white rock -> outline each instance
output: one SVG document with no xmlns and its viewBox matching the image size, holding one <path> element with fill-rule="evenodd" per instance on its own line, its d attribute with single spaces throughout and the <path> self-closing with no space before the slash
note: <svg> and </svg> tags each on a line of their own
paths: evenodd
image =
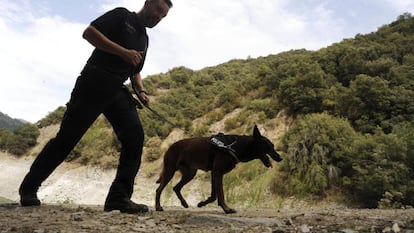
<svg viewBox="0 0 414 233">
<path fill-rule="evenodd" d="M 401 230 L 398 224 L 396 223 L 394 223 L 392 227 L 392 231 L 395 233 L 397 233 L 401 231 Z"/>
</svg>

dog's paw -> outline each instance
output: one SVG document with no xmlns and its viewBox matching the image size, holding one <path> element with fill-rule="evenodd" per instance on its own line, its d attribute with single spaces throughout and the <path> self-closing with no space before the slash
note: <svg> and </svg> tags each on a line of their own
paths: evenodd
<svg viewBox="0 0 414 233">
<path fill-rule="evenodd" d="M 238 212 L 236 210 L 232 209 L 224 209 L 225 213 L 228 214 L 232 214 Z"/>
<path fill-rule="evenodd" d="M 181 203 L 184 208 L 189 208 L 189 205 L 185 202 L 183 202 Z"/>
<path fill-rule="evenodd" d="M 161 207 L 156 207 L 156 211 L 163 211 L 165 210 Z"/>
</svg>

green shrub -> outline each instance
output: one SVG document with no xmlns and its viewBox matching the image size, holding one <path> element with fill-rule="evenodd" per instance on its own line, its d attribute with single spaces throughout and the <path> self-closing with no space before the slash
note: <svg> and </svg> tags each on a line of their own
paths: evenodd
<svg viewBox="0 0 414 233">
<path fill-rule="evenodd" d="M 251 111 L 255 113 L 260 113 L 260 112 L 264 113 L 266 118 L 269 119 L 270 119 L 276 116 L 280 109 L 276 102 L 274 100 L 270 99 L 255 99 L 250 101 L 246 104 L 246 108 Z"/>
<path fill-rule="evenodd" d="M 144 159 L 149 162 L 152 162 L 159 159 L 163 153 L 161 150 L 160 146 L 162 142 L 162 140 L 158 137 L 152 137 L 147 140 L 146 143 L 143 154 L 144 154 Z"/>
<path fill-rule="evenodd" d="M 403 198 L 403 194 L 400 192 L 385 192 L 383 195 L 383 196 L 378 203 L 378 208 L 385 209 L 399 209 L 402 207 L 402 203 L 401 202 Z"/>
<path fill-rule="evenodd" d="M 44 118 L 40 120 L 37 124 L 39 128 L 43 128 L 44 127 L 55 124 L 60 124 L 63 118 L 66 108 L 65 106 L 61 106 L 57 108 L 57 109 L 50 113 Z"/>
<path fill-rule="evenodd" d="M 408 186 L 413 183 L 412 169 L 409 168 L 406 163 L 407 146 L 401 139 L 391 134 L 387 135 L 378 129 L 375 134 L 361 136 L 355 143 L 353 147 L 352 160 L 353 161 L 352 168 L 353 174 L 350 176 L 351 182 L 345 187 L 363 207 L 377 207 L 379 201 L 386 192 L 401 192 L 406 198 L 409 191 Z M 402 204 L 411 204 L 412 199 L 401 199 Z"/>
<path fill-rule="evenodd" d="M 26 123 L 12 132 L 8 130 L 4 129 L 0 129 L 0 149 L 8 152 L 15 155 L 20 156 L 27 152 L 30 148 L 36 145 L 37 139 L 40 134 L 39 130 L 34 124 Z"/>
<path fill-rule="evenodd" d="M 287 195 L 297 195 L 314 194 L 321 195 L 327 190 L 340 184 L 340 177 L 346 175 L 351 166 L 350 155 L 350 148 L 356 138 L 356 134 L 350 125 L 346 120 L 333 117 L 326 114 L 310 114 L 299 120 L 283 137 L 281 141 L 285 155 L 280 167 L 281 174 L 274 180 L 274 189 L 276 193 Z M 284 187 L 278 187 L 280 183 L 285 184 Z"/>
<path fill-rule="evenodd" d="M 266 194 L 270 192 L 269 189 L 272 177 L 272 173 L 258 160 L 253 161 L 248 163 L 243 163 L 239 164 L 236 168 L 224 176 L 223 180 L 225 197 L 229 204 L 234 205 L 242 206 L 247 208 L 252 207 L 256 207 L 260 206 L 265 207 L 270 207 L 272 203 L 263 204 Z"/>
<path fill-rule="evenodd" d="M 196 136 L 207 136 L 207 135 L 209 131 L 209 127 L 206 125 L 202 125 L 199 127 L 194 129 L 193 132 Z"/>
<path fill-rule="evenodd" d="M 219 109 L 216 109 L 206 114 L 207 124 L 210 124 L 214 122 L 220 121 L 225 115 L 225 114 L 221 108 L 217 108 Z"/>
<path fill-rule="evenodd" d="M 120 148 L 120 144 L 116 137 L 116 136 L 106 119 L 100 116 L 95 123 L 91 126 L 85 134 L 66 159 L 68 161 L 75 161 L 85 165 L 93 165 L 98 166 L 104 168 L 115 168 L 118 164 Z"/>
<path fill-rule="evenodd" d="M 3 128 L 1 128 L 0 131 L 0 150 L 7 150 L 7 146 L 9 143 L 9 142 L 13 136 L 13 134 L 10 130 Z"/>
<path fill-rule="evenodd" d="M 228 131 L 233 130 L 231 129 L 236 129 L 236 128 L 241 126 L 241 122 L 239 121 L 237 117 L 232 117 L 234 118 L 229 118 L 225 120 L 224 124 L 225 126 L 225 130 Z"/>
</svg>

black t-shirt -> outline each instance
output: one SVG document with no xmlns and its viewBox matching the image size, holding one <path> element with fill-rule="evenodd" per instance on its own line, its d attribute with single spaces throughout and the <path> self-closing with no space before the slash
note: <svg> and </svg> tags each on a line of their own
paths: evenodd
<svg viewBox="0 0 414 233">
<path fill-rule="evenodd" d="M 143 58 L 139 65 L 133 69 L 135 74 L 141 71 L 145 60 L 148 44 L 148 38 L 145 27 L 141 26 L 136 13 L 131 12 L 124 8 L 115 8 L 94 20 L 91 24 L 93 26 L 112 41 L 128 49 L 133 49 L 139 51 L 143 51 Z M 131 74 L 133 67 L 133 65 L 125 61 L 121 57 L 103 51 L 98 49 L 95 49 L 88 61 L 88 64 L 94 65 L 119 77 L 126 80 Z"/>
</svg>

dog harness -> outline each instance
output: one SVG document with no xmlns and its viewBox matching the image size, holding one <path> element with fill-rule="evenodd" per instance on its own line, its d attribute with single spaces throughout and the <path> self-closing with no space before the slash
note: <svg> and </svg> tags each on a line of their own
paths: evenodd
<svg viewBox="0 0 414 233">
<path fill-rule="evenodd" d="M 241 162 L 240 161 L 237 155 L 237 152 L 231 147 L 237 142 L 236 140 L 226 145 L 224 141 L 225 141 L 225 135 L 222 133 L 218 133 L 220 134 L 215 135 L 210 138 L 210 143 L 217 147 L 222 149 L 224 150 L 233 157 L 237 164 L 238 163 Z"/>
</svg>

